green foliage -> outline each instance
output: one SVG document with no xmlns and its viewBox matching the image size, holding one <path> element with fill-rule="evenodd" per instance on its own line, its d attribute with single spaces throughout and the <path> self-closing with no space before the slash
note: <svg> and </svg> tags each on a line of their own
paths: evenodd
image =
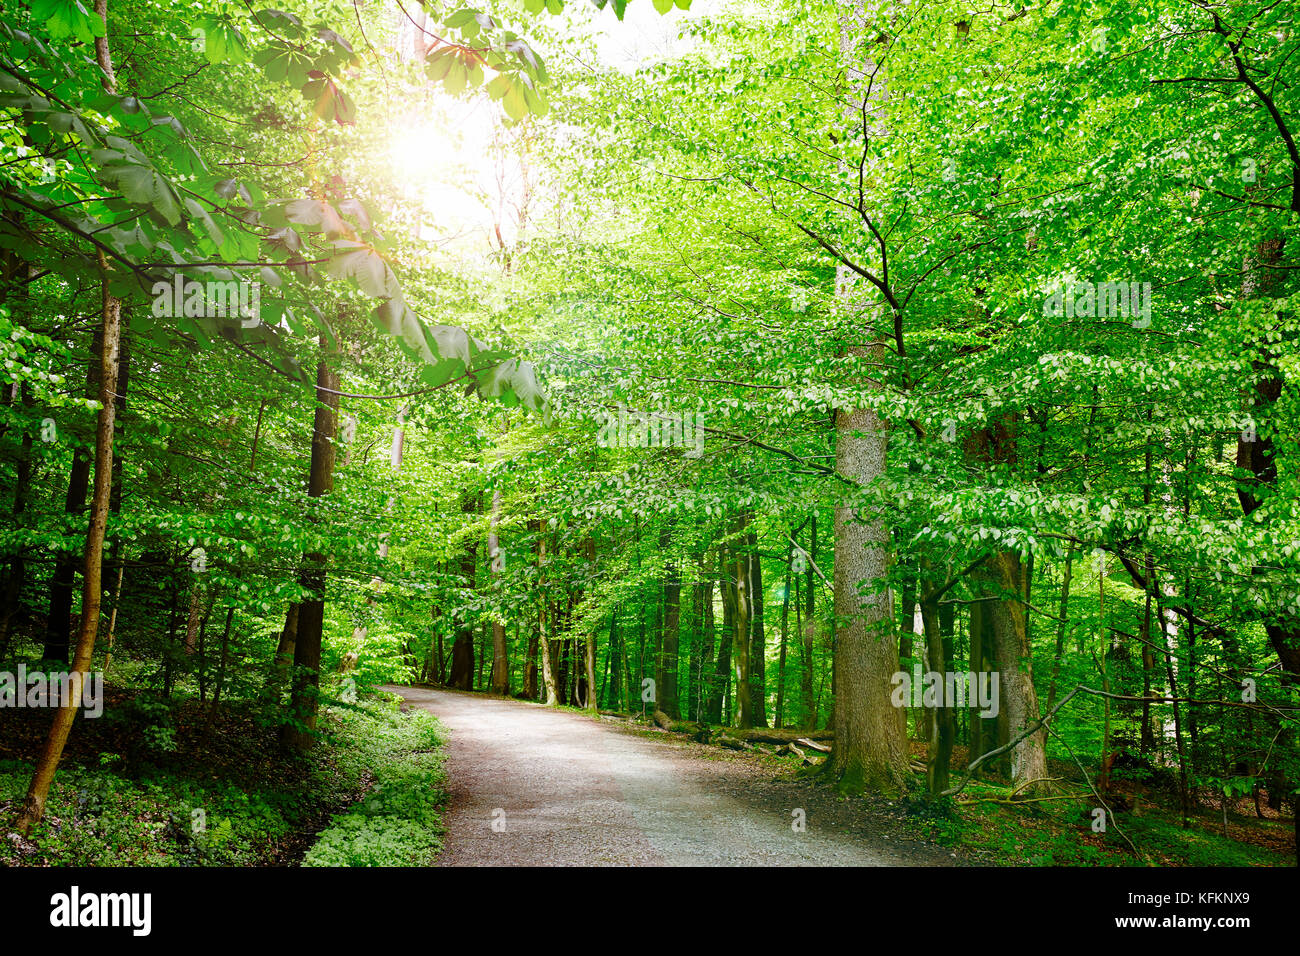
<svg viewBox="0 0 1300 956">
<path fill-rule="evenodd" d="M 441 813 L 446 801 L 441 753 L 442 733 L 435 719 L 420 710 L 399 717 L 395 703 L 380 713 L 365 715 L 364 760 L 375 768 L 368 791 L 354 807 L 333 817 L 329 827 L 322 832 L 303 862 L 307 866 L 414 866 L 430 864 L 441 847 Z M 344 715 L 345 733 L 354 717 Z"/>
</svg>

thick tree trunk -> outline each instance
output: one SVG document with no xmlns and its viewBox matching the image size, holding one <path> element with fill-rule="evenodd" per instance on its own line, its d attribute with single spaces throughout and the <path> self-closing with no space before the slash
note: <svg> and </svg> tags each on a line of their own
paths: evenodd
<svg viewBox="0 0 1300 956">
<path fill-rule="evenodd" d="M 1002 665 L 1000 681 L 1000 711 L 1005 711 L 1007 739 L 1014 739 L 1039 720 L 1040 715 L 1032 668 L 1032 653 L 1028 643 L 1025 606 L 1019 599 L 990 602 L 998 658 Z M 1011 751 L 1010 771 L 1012 784 L 1022 794 L 1029 794 L 1042 789 L 1048 776 L 1046 760 L 1046 729 L 1042 728 L 1019 742 Z M 1019 557 L 1011 552 L 999 552 L 988 560 L 1002 589 L 1018 592 L 1023 584 L 1023 571 Z"/>
<path fill-rule="evenodd" d="M 842 791 L 853 793 L 867 789 L 895 793 L 905 786 L 908 758 L 900 712 L 891 703 L 892 679 L 899 669 L 889 589 L 884 581 L 888 570 L 889 533 L 880 510 L 862 514 L 852 505 L 837 506 L 834 581 L 836 622 L 834 721 L 835 745 L 829 767 Z M 837 410 L 837 471 L 864 486 L 884 473 L 887 438 L 884 424 L 871 409 L 850 410 Z M 879 349 L 874 349 L 872 361 L 884 359 Z M 854 349 L 865 357 L 866 350 Z"/>
</svg>

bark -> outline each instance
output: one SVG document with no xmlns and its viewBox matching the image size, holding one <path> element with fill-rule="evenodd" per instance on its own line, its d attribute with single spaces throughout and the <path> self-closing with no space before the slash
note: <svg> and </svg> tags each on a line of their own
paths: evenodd
<svg viewBox="0 0 1300 956">
<path fill-rule="evenodd" d="M 947 706 L 944 701 L 942 706 L 935 708 L 930 723 L 930 738 L 926 766 L 928 791 L 932 795 L 939 795 L 949 788 L 951 755 L 955 739 L 955 708 Z M 922 600 L 921 611 L 929 670 L 945 674 L 953 669 L 949 647 L 945 647 L 941 630 L 938 602 Z"/>
<path fill-rule="evenodd" d="M 286 613 L 285 623 L 279 636 L 277 648 L 273 663 L 270 685 L 278 701 L 284 684 L 288 678 L 295 654 L 300 604 L 292 603 Z"/>
<path fill-rule="evenodd" d="M 107 261 L 101 252 L 99 257 L 102 291 L 99 368 L 99 402 L 95 447 L 94 487 L 90 510 L 90 520 L 84 548 L 82 608 L 72 666 L 76 688 L 80 689 L 91 666 L 99 622 L 102 595 L 101 580 L 104 537 L 109 510 L 112 481 L 116 383 L 120 335 L 121 303 L 109 290 Z M 69 693 L 56 712 L 53 723 L 39 756 L 22 808 L 14 825 L 18 833 L 28 836 L 33 825 L 42 819 L 49 790 L 80 704 L 80 694 Z M 111 79 L 111 69 L 106 38 L 96 39 L 96 50 L 102 67 Z M 97 0 L 95 7 L 97 13 L 106 19 L 106 0 Z"/>
<path fill-rule="evenodd" d="M 782 606 L 779 645 L 777 691 L 774 719 L 774 728 L 781 729 L 784 723 L 786 676 L 787 644 L 790 600 L 790 591 L 792 576 L 789 566 L 793 556 L 793 545 L 787 553 L 787 570 L 782 591 Z"/>
<path fill-rule="evenodd" d="M 740 728 L 751 728 L 753 723 L 750 676 L 750 643 L 749 632 L 750 616 L 749 557 L 743 550 L 744 532 L 748 520 L 746 515 L 740 515 L 735 524 L 735 542 L 728 549 L 732 579 L 725 583 L 724 600 L 730 605 L 732 622 L 731 641 L 732 668 L 735 679 L 734 690 L 733 725 Z"/>
<path fill-rule="evenodd" d="M 726 578 L 726 565 L 723 546 L 719 546 L 717 554 L 717 564 L 719 576 L 718 584 L 723 600 L 723 621 L 722 636 L 718 643 L 718 651 L 711 689 L 708 720 L 713 724 L 721 724 L 724 712 L 724 700 L 730 677 L 731 659 L 734 625 L 734 601 L 729 599 L 729 591 L 730 585 Z"/>
<path fill-rule="evenodd" d="M 1025 605 L 1017 599 L 992 602 L 993 631 L 998 657 L 1002 664 L 1000 683 L 1000 713 L 1005 712 L 1007 738 L 1012 740 L 1039 720 L 1039 710 L 1032 669 L 1032 654 L 1028 642 Z M 1046 729 L 1042 728 L 1019 742 L 1011 751 L 1011 783 L 1024 795 L 1043 788 L 1048 775 L 1046 760 Z M 1019 557 L 1011 552 L 1001 552 L 990 558 L 990 563 L 1002 588 L 1008 591 L 1017 590 L 1023 585 L 1023 570 Z"/>
<path fill-rule="evenodd" d="M 696 585 L 701 611 L 699 618 L 700 624 L 699 647 L 696 668 L 698 687 L 692 697 L 692 719 L 702 722 L 707 721 L 711 712 L 710 708 L 715 684 L 713 672 L 715 645 L 714 582 L 711 569 L 705 567 L 705 558 L 702 553 L 700 561 L 700 582 Z"/>
<path fill-rule="evenodd" d="M 530 632 L 526 654 L 526 663 L 524 673 L 524 681 L 523 696 L 529 700 L 536 700 L 538 696 L 538 657 L 540 641 L 540 631 L 535 629 Z"/>
<path fill-rule="evenodd" d="M 599 707 L 596 678 L 596 638 L 594 632 L 586 636 L 584 641 L 585 681 L 585 692 L 582 705 L 585 709 L 595 711 Z"/>
<path fill-rule="evenodd" d="M 661 533 L 659 541 L 660 549 L 668 554 L 662 586 L 663 615 L 656 670 L 656 699 L 658 709 L 675 719 L 681 717 L 678 696 L 678 654 L 680 614 L 680 577 L 675 557 L 672 553 L 671 530 L 666 526 Z"/>
<path fill-rule="evenodd" d="M 751 531 L 747 536 L 746 542 L 748 550 L 751 618 L 750 671 L 751 705 L 754 727 L 767 727 L 766 702 L 766 649 L 761 558 L 756 535 Z"/>
<path fill-rule="evenodd" d="M 498 619 L 492 621 L 493 649 L 492 686 L 493 694 L 509 695 L 509 670 L 504 623 Z M 497 528 L 499 524 L 501 511 L 501 490 L 497 488 L 493 492 L 492 503 L 491 528 L 488 539 L 489 556 L 492 562 L 490 570 L 499 588 L 503 575 L 503 563 L 501 557 Z"/>
<path fill-rule="evenodd" d="M 804 666 L 801 676 L 801 725 L 811 728 L 816 726 L 817 712 L 814 686 L 816 623 L 816 583 L 814 566 L 817 552 L 817 521 L 815 513 L 810 520 L 810 543 L 805 571 L 804 616 L 800 638 L 802 642 Z"/>
<path fill-rule="evenodd" d="M 456 629 L 452 649 L 452 662 L 449 686 L 462 690 L 473 690 L 475 667 L 475 655 L 473 625 L 466 616 L 456 621 Z M 461 556 L 461 575 L 464 589 L 471 590 L 475 589 L 477 564 L 477 542 L 469 535 Z M 477 515 L 479 504 L 477 495 L 466 491 L 462 496 L 461 506 L 463 514 L 470 516 Z"/>
<path fill-rule="evenodd" d="M 619 708 L 626 709 L 626 704 L 623 698 L 622 668 L 620 662 L 620 655 L 624 653 L 621 648 L 621 640 L 618 633 L 618 617 L 619 607 L 615 606 L 611 614 L 607 663 L 608 675 L 606 689 L 606 706 L 610 708 Z"/>
<path fill-rule="evenodd" d="M 300 603 L 294 645 L 294 668 L 290 699 L 291 722 L 282 727 L 281 742 L 289 750 L 303 752 L 312 747 L 317 721 L 327 572 L 325 555 L 317 552 L 304 554 L 299 583 L 311 595 Z M 323 355 L 317 367 L 316 407 L 314 416 L 308 489 L 309 498 L 323 497 L 332 491 L 335 460 L 335 438 L 337 423 L 339 377 Z M 322 334 L 320 344 L 323 350 L 326 346 L 326 338 Z"/>
<path fill-rule="evenodd" d="M 74 552 L 64 549 L 58 552 L 50 585 L 50 598 L 46 637 L 42 658 L 69 662 L 71 634 L 71 615 L 76 578 L 77 560 Z M 90 477 L 91 459 L 83 449 L 76 448 L 70 470 L 64 511 L 77 525 L 85 511 Z M 102 385 L 102 364 L 96 360 L 103 352 L 103 331 L 101 327 L 94 334 L 92 345 L 92 356 L 87 378 L 87 392 L 97 398 Z"/>
<path fill-rule="evenodd" d="M 0 662 L 7 657 L 13 623 L 19 612 L 22 591 L 26 581 L 27 548 L 20 546 L 13 555 L 5 581 L 3 600 L 3 609 L 0 613 Z M 29 427 L 23 434 L 16 468 L 14 498 L 12 508 L 15 523 L 20 525 L 30 497 L 32 466 L 31 458 L 33 438 Z M 25 410 L 30 406 L 29 390 L 24 385 L 21 391 Z"/>
<path fill-rule="evenodd" d="M 537 558 L 539 577 L 539 606 L 538 617 L 539 641 L 541 650 L 543 682 L 545 693 L 545 703 L 549 706 L 557 705 L 559 700 L 556 682 L 554 654 L 553 644 L 548 633 L 548 612 L 550 605 L 545 595 L 545 570 L 547 550 L 546 536 L 538 537 L 537 548 Z"/>
</svg>

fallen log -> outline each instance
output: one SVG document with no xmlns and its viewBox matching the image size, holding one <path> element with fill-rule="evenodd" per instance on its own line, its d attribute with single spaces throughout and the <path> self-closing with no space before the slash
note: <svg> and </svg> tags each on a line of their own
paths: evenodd
<svg viewBox="0 0 1300 956">
<path fill-rule="evenodd" d="M 820 753 L 827 754 L 831 753 L 831 748 L 806 737 L 797 738 L 795 742 L 809 749 L 815 750 Z"/>
<path fill-rule="evenodd" d="M 749 729 L 729 728 L 727 732 L 731 737 L 751 743 L 785 744 L 806 739 L 831 741 L 835 737 L 831 730 L 818 731 L 774 729 L 766 728 L 755 728 Z"/>
</svg>

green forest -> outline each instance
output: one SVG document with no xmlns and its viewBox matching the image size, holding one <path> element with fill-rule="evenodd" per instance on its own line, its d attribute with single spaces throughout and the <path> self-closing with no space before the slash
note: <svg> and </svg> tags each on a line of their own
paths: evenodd
<svg viewBox="0 0 1300 956">
<path fill-rule="evenodd" d="M 924 859 L 970 865 L 1295 866 L 1300 777 L 1300 6 L 1277 0 L 494 0 L 276 0 L 6 0 L 0 14 L 0 839 L 0 866 L 395 865 L 520 862 L 551 825 L 501 794 L 535 772 L 537 792 L 622 792 L 631 835 L 661 862 L 695 862 L 694 851 L 646 829 L 641 808 L 671 804 L 688 830 L 691 805 L 773 821 L 775 855 L 847 863 L 888 819 Z M 628 862 L 593 836 L 574 861 Z"/>
</svg>

